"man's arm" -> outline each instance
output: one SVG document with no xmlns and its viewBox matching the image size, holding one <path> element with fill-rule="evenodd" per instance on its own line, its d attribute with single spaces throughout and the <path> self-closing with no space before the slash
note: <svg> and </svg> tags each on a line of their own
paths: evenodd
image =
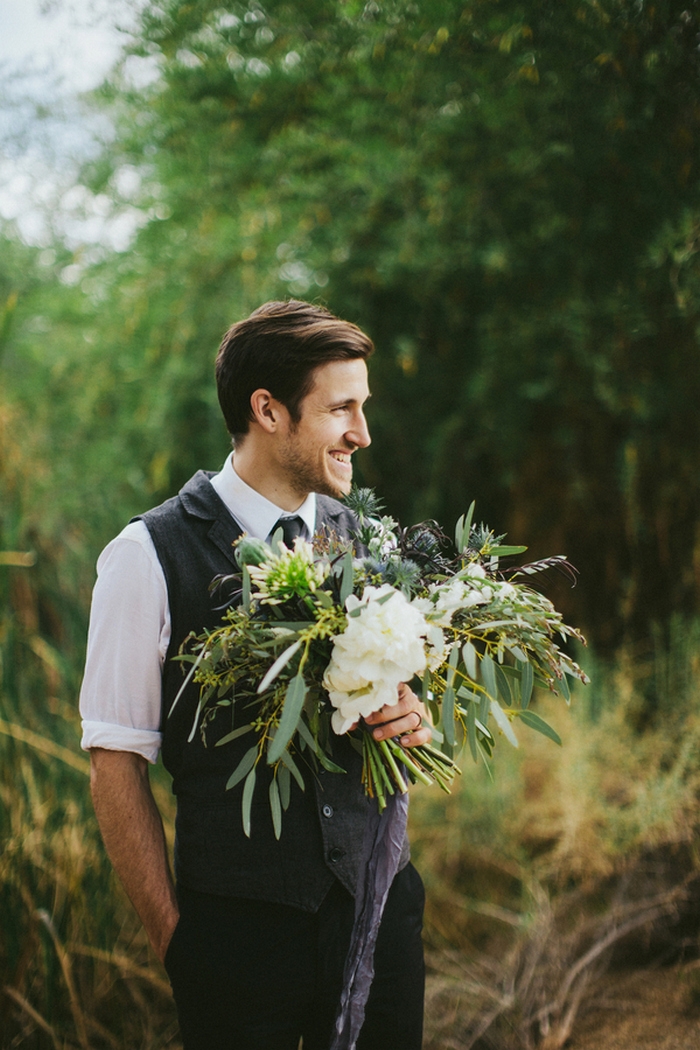
<svg viewBox="0 0 700 1050">
<path fill-rule="evenodd" d="M 94 808 L 108 855 L 144 926 L 156 954 L 162 963 L 179 915 L 174 886 L 169 864 L 162 820 L 150 788 L 147 760 L 137 753 L 91 748 L 91 788 Z"/>
</svg>

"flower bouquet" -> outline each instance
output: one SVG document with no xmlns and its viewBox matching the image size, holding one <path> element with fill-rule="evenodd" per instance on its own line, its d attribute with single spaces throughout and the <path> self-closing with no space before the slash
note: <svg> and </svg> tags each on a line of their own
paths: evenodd
<svg viewBox="0 0 700 1050">
<path fill-rule="evenodd" d="M 303 790 L 306 776 L 320 767 L 340 775 L 346 771 L 334 760 L 334 738 L 346 733 L 363 757 L 363 786 L 382 811 L 390 794 L 407 791 L 407 782 L 418 780 L 447 790 L 458 771 L 453 755 L 467 746 L 474 759 L 488 764 L 499 732 L 518 747 L 515 725 L 520 722 L 560 743 L 556 731 L 529 707 L 535 684 L 570 698 L 567 677 L 587 681 L 583 671 L 557 642 L 583 638 L 529 582 L 537 575 L 556 568 L 575 582 L 575 571 L 562 555 L 520 567 L 502 568 L 500 559 L 525 552 L 526 547 L 506 545 L 485 526 L 472 524 L 474 506 L 457 522 L 454 547 L 434 521 L 402 530 L 383 510 L 371 490 L 355 489 L 345 501 L 359 521 L 353 543 L 365 556 L 355 556 L 351 542 L 326 533 L 315 536 L 313 545 L 299 538 L 289 550 L 277 532 L 270 545 L 244 535 L 235 546 L 241 576 L 218 579 L 237 588 L 220 627 L 193 640 L 180 657 L 192 665 L 187 676 L 200 684 L 200 698 L 191 735 L 228 709 L 232 728 L 217 741 L 217 747 L 247 735 L 252 743 L 228 778 L 227 789 L 243 781 L 242 810 L 244 831 L 250 836 L 251 805 L 259 763 L 270 765 L 269 803 L 275 835 L 281 835 L 283 813 L 289 803 L 292 776 Z M 401 682 L 409 682 L 423 700 L 433 726 L 433 744 L 404 749 L 398 739 L 378 742 L 362 719 L 395 702 Z"/>
</svg>

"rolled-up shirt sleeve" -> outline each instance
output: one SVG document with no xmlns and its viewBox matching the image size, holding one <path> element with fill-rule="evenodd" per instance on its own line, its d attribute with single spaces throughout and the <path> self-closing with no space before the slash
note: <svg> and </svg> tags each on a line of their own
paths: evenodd
<svg viewBox="0 0 700 1050">
<path fill-rule="evenodd" d="M 103 551 L 97 563 L 97 577 L 92 600 L 85 672 L 80 695 L 80 709 L 83 732 L 81 746 L 87 750 L 94 747 L 135 752 L 154 763 L 157 759 L 161 744 L 161 684 L 162 668 L 170 638 L 170 617 L 165 579 L 148 531 L 140 520 L 128 525 Z"/>
</svg>

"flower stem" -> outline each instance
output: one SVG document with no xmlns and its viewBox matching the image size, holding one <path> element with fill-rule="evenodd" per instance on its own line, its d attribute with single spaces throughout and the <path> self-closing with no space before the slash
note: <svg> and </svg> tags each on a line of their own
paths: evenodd
<svg viewBox="0 0 700 1050">
<path fill-rule="evenodd" d="M 399 789 L 402 793 L 406 793 L 408 789 L 404 778 L 401 774 L 399 770 L 386 740 L 381 740 L 377 743 L 385 757 L 390 770 Z"/>
</svg>

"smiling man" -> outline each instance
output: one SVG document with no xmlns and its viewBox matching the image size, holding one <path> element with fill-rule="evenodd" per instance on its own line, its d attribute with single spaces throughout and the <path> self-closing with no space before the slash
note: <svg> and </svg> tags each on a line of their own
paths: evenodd
<svg viewBox="0 0 700 1050">
<path fill-rule="evenodd" d="M 254 795 L 251 839 L 243 835 L 239 786 L 227 792 L 224 784 L 248 745 L 240 739 L 217 749 L 215 740 L 231 727 L 214 723 L 206 741 L 190 732 L 197 707 L 198 687 L 190 683 L 169 715 L 184 678 L 175 657 L 187 635 L 216 627 L 221 617 L 220 600 L 208 589 L 212 579 L 235 568 L 232 543 L 244 532 L 268 541 L 281 524 L 287 538 L 327 529 L 347 539 L 355 521 L 337 499 L 351 490 L 353 453 L 371 443 L 363 408 L 369 396 L 366 360 L 374 350 L 370 339 L 358 328 L 307 302 L 269 302 L 226 332 L 215 364 L 219 400 L 235 449 L 217 475 L 199 471 L 174 498 L 133 520 L 100 556 L 92 609 L 85 676 L 82 689 L 83 746 L 91 752 L 93 800 L 107 851 L 171 980 L 186 1050 L 298 1050 L 329 1050 L 352 924 L 362 838 L 370 810 L 359 780 L 360 758 L 345 736 L 337 740 L 337 756 L 347 775 L 322 772 L 305 792 L 295 786 L 280 840 L 275 839 L 264 789 Z M 390 891 L 377 942 L 374 979 L 358 1050 L 418 1050 L 421 1044 L 423 987 L 421 934 L 423 891 L 404 842 L 401 864 Z M 421 726 L 421 706 L 409 688 L 401 688 L 396 704 L 370 719 L 378 739 L 398 736 L 407 748 L 428 741 L 431 732 Z M 160 755 L 172 776 L 177 808 L 174 884 L 170 872 L 162 825 L 149 785 L 148 765 Z"/>
</svg>

